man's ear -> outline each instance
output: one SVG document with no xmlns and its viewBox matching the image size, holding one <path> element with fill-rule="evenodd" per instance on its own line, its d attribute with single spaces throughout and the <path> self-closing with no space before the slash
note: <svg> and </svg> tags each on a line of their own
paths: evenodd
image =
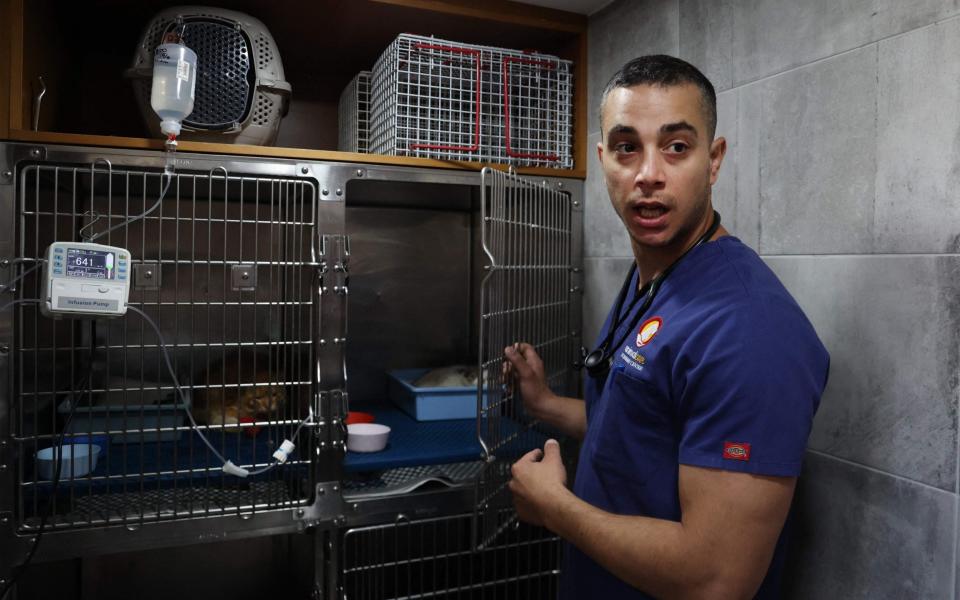
<svg viewBox="0 0 960 600">
<path fill-rule="evenodd" d="M 711 144 L 709 153 L 710 155 L 710 177 L 709 181 L 712 186 L 718 178 L 720 168 L 726 153 L 727 145 L 725 138 L 721 137 L 717 137 Z"/>
<path fill-rule="evenodd" d="M 598 142 L 597 147 L 598 158 L 601 163 L 602 163 L 603 153 L 603 143 L 602 139 Z"/>
</svg>

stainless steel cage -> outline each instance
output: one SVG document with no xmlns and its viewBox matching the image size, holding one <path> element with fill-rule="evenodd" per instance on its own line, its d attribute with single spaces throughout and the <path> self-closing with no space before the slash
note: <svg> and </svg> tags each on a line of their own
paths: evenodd
<svg viewBox="0 0 960 600">
<path fill-rule="evenodd" d="M 133 258 L 130 303 L 150 316 L 163 334 L 175 372 L 188 390 L 184 407 L 164 366 L 164 349 L 154 331 L 135 314 L 112 320 L 52 320 L 41 316 L 37 305 L 24 302 L 15 307 L 13 359 L 15 370 L 10 382 L 17 461 L 17 523 L 23 530 L 36 527 L 46 504 L 51 503 L 48 529 L 73 528 L 286 507 L 309 500 L 309 436 L 303 436 L 306 452 L 250 481 L 228 476 L 182 415 L 189 408 L 202 420 L 198 428 L 236 465 L 256 470 L 272 463 L 271 454 L 283 439 L 290 439 L 307 412 L 312 392 L 315 248 L 318 192 L 311 181 L 232 174 L 222 167 L 208 172 L 180 171 L 172 175 L 166 195 L 156 209 L 135 222 L 129 219 L 148 210 L 161 195 L 167 177 L 163 172 L 100 161 L 89 164 L 28 164 L 17 172 L 17 264 L 34 265 L 52 241 L 79 241 L 105 231 L 99 242 L 129 248 Z M 59 444 L 98 442 L 103 451 L 96 469 L 85 476 L 63 479 L 55 495 L 52 482 L 41 480 L 33 463 L 37 450 Z M 40 268 L 17 284 L 18 300 L 40 297 Z M 229 414 L 252 400 L 248 422 Z"/>
<path fill-rule="evenodd" d="M 50 538 L 42 543 L 36 561 L 60 558 L 301 531 L 315 531 L 314 567 L 319 597 L 337 598 L 343 589 L 375 594 L 362 580 L 373 564 L 361 558 L 372 538 L 357 530 L 400 521 L 404 532 L 450 532 L 446 549 L 412 545 L 402 560 L 408 565 L 475 560 L 498 566 L 507 554 L 532 557 L 527 571 L 481 570 L 415 593 L 469 597 L 530 589 L 547 594 L 557 569 L 555 544 L 538 533 L 519 540 L 510 512 L 505 476 L 511 459 L 546 439 L 536 423 L 530 422 L 500 369 L 500 352 L 505 344 L 523 339 L 535 345 L 549 365 L 551 384 L 575 394 L 577 380 L 571 367 L 579 334 L 580 188 L 558 179 L 530 181 L 508 174 L 182 154 L 162 202 L 152 211 L 166 181 L 163 155 L 153 152 L 5 144 L 0 146 L 0 215 L 9 226 L 0 229 L 0 256 L 11 257 L 0 270 L 0 284 L 16 283 L 0 292 L 0 470 L 0 574 L 23 561 L 45 515 Z M 446 480 L 442 485 L 413 488 L 388 471 L 358 487 L 347 485 L 343 419 L 347 409 L 347 299 L 377 298 L 382 288 L 370 279 L 384 276 L 376 256 L 358 260 L 346 235 L 346 205 L 353 202 L 365 230 L 355 247 L 364 253 L 396 223 L 418 223 L 429 211 L 451 212 L 435 224 L 460 223 L 463 299 L 455 315 L 464 315 L 461 348 L 477 358 L 485 374 L 478 388 L 479 417 L 466 433 L 478 435 L 487 461 L 433 467 Z M 129 249 L 133 260 L 130 303 L 157 323 L 165 344 L 138 314 L 112 319 L 48 319 L 31 302 L 40 292 L 38 259 L 50 242 L 92 239 Z M 91 474 L 62 478 L 56 492 L 33 466 L 36 449 L 58 444 L 61 440 L 109 446 Z M 290 460 L 255 478 L 233 479 L 194 436 L 205 432 L 224 456 L 249 469 L 264 468 L 279 441 L 291 438 L 312 408 L 315 421 L 303 427 Z M 227 419 L 229 396 L 282 390 L 284 398 L 245 423 Z M 186 392 L 182 403 L 164 366 L 163 345 Z M 213 416 L 194 428 L 184 417 L 184 404 Z M 438 267 L 404 263 L 400 274 Z M 389 284 L 416 296 L 417 283 Z"/>
<path fill-rule="evenodd" d="M 354 600 L 375 600 L 421 598 L 503 598 L 552 599 L 557 597 L 560 548 L 559 538 L 542 529 L 524 525 L 511 528 L 494 543 L 479 551 L 470 544 L 471 515 L 467 514 L 411 521 L 402 515 L 395 523 L 351 529 L 343 534 L 340 549 L 342 597 Z"/>
</svg>

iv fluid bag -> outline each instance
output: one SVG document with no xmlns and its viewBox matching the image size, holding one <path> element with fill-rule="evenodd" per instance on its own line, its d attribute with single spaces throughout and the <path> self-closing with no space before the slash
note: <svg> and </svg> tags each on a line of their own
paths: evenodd
<svg viewBox="0 0 960 600">
<path fill-rule="evenodd" d="M 161 120 L 161 129 L 164 134 L 176 136 L 180 134 L 181 122 L 193 111 L 197 72 L 197 58 L 196 53 L 182 44 L 174 43 L 163 43 L 154 50 L 154 61 L 151 100 L 151 106 Z"/>
</svg>

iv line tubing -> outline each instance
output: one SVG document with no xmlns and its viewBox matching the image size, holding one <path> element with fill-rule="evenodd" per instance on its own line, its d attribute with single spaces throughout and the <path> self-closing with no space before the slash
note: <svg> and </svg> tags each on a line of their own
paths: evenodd
<svg viewBox="0 0 960 600">
<path fill-rule="evenodd" d="M 156 202 L 149 209 L 142 213 L 110 227 L 102 232 L 96 234 L 90 238 L 89 242 L 94 242 L 108 233 L 117 229 L 128 225 L 144 218 L 158 208 L 161 204 L 167 193 L 172 181 L 173 176 L 172 161 L 168 151 L 167 169 L 166 167 L 164 173 L 166 181 Z"/>
<path fill-rule="evenodd" d="M 174 371 L 166 343 L 156 323 L 145 313 L 136 307 L 128 305 L 127 308 L 141 315 L 154 330 L 158 337 L 159 343 L 163 351 L 165 362 L 181 401 L 184 405 L 184 409 L 195 431 L 204 443 L 223 464 L 230 462 L 219 453 L 203 433 L 196 422 L 189 408 L 183 391 Z M 313 419 L 312 405 L 307 417 L 300 422 L 290 442 L 295 441 L 303 425 Z M 275 459 L 273 462 L 259 470 L 249 472 L 248 475 L 259 475 L 279 464 Z"/>
<path fill-rule="evenodd" d="M 4 292 L 8 290 L 16 283 L 21 280 L 35 270 L 42 266 L 47 261 L 43 259 L 39 259 L 35 265 L 29 268 L 8 283 L 0 285 L 0 292 Z M 5 309 L 9 304 L 1 308 L 0 309 L 1 310 Z M 34 301 L 39 302 L 39 299 Z"/>
</svg>

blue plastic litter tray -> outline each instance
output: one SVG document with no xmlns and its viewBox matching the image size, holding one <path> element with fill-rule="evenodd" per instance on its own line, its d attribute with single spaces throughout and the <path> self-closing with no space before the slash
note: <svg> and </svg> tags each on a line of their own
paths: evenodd
<svg viewBox="0 0 960 600">
<path fill-rule="evenodd" d="M 389 394 L 391 401 L 412 417 L 418 421 L 450 420 L 457 419 L 474 419 L 477 415 L 477 386 L 455 387 L 416 387 L 411 383 L 431 370 L 424 368 L 420 369 L 402 369 L 389 372 L 390 378 Z"/>
</svg>

